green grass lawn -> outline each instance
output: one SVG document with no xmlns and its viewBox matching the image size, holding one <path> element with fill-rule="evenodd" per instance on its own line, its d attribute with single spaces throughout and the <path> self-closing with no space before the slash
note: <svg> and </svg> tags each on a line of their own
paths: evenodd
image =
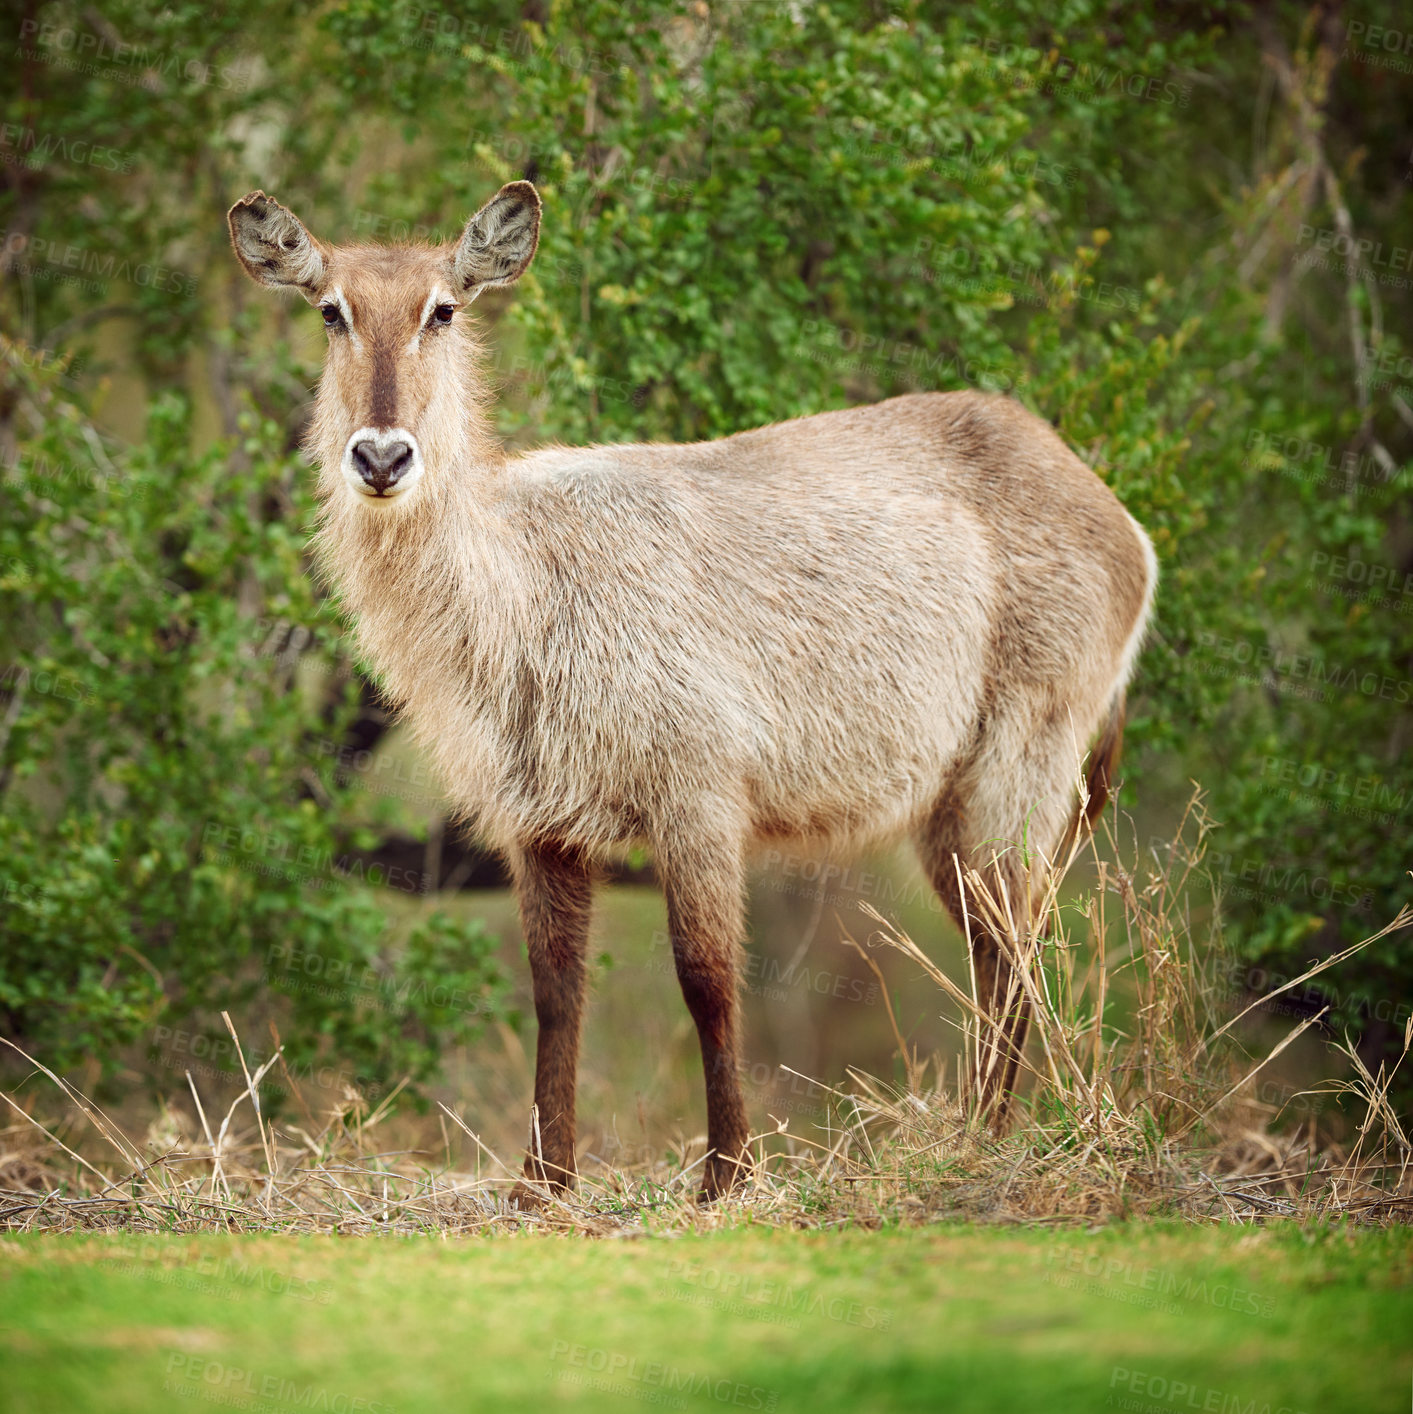
<svg viewBox="0 0 1413 1414">
<path fill-rule="evenodd" d="M 701 1235 L 590 1241 L 529 1235 L 458 1241 L 179 1237 L 6 1238 L 0 1245 L 0 1406 L 7 1412 L 196 1410 L 209 1403 L 248 1410 L 403 1411 L 694 1409 L 1004 1411 L 1131 1410 L 1259 1414 L 1406 1409 L 1413 1366 L 1413 1236 L 1406 1232 L 1145 1228 L 1046 1232 L 958 1228 L 798 1233 L 742 1228 Z"/>
</svg>

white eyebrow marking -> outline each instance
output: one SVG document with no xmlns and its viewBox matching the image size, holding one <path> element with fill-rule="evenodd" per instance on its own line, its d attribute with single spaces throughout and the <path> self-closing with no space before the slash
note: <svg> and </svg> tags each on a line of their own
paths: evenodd
<svg viewBox="0 0 1413 1414">
<path fill-rule="evenodd" d="M 454 298 L 442 287 L 432 287 L 422 310 L 417 330 L 404 351 L 409 354 L 415 351 L 419 345 L 422 334 L 426 328 L 428 319 L 433 309 L 440 304 L 456 304 Z"/>
<path fill-rule="evenodd" d="M 362 341 L 354 328 L 350 307 L 340 286 L 334 286 L 325 296 L 321 303 L 332 300 L 337 306 L 355 346 L 361 348 Z"/>
</svg>

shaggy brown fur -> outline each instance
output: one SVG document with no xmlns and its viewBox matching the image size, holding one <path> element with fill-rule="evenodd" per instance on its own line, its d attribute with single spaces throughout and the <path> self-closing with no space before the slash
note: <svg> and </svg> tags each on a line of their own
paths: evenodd
<svg viewBox="0 0 1413 1414">
<path fill-rule="evenodd" d="M 567 1184 L 575 1177 L 574 1094 L 592 866 L 637 842 L 651 844 L 665 888 L 678 975 L 700 1038 L 707 1088 L 710 1196 L 730 1186 L 746 1160 L 747 1120 L 739 1084 L 737 960 L 744 934 L 743 869 L 752 844 L 785 836 L 859 845 L 911 833 L 938 893 L 961 922 L 954 855 L 1002 877 L 1020 897 L 1021 857 L 994 842 L 1021 839 L 1050 852 L 1065 837 L 1079 756 L 1101 725 L 1108 729 L 1092 766 L 1091 818 L 1116 759 L 1122 700 L 1157 584 L 1149 540 L 1109 490 L 1041 420 L 1011 400 L 974 393 L 924 394 L 794 420 L 703 444 L 554 447 L 507 459 L 487 420 L 474 331 L 463 309 L 483 286 L 510 282 L 530 264 L 538 237 L 539 201 L 529 183 L 511 183 L 476 215 L 455 247 L 325 247 L 263 192 L 236 203 L 229 218 L 237 257 L 262 284 L 297 288 L 333 322 L 309 449 L 322 466 L 320 554 L 385 685 L 437 762 L 462 819 L 512 861 L 520 893 L 540 1027 L 536 1094 L 541 1152 L 527 1158 L 527 1176 Z M 351 452 L 359 443 L 414 467 L 395 495 L 376 495 Z M 999 1006 L 1006 972 L 996 943 L 971 920 L 982 994 Z M 1009 1019 L 1015 1048 L 1024 1040 L 1025 1016 Z"/>
</svg>

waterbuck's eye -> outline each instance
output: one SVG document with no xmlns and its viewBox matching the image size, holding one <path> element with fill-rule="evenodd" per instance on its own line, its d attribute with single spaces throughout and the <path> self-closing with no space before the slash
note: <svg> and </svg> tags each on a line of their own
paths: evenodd
<svg viewBox="0 0 1413 1414">
<path fill-rule="evenodd" d="M 450 323 L 455 311 L 455 305 L 448 303 L 436 305 L 433 311 L 429 324 L 434 327 L 444 326 Z"/>
<path fill-rule="evenodd" d="M 325 328 L 334 328 L 342 324 L 342 317 L 339 307 L 334 304 L 324 304 L 320 306 Z"/>
</svg>

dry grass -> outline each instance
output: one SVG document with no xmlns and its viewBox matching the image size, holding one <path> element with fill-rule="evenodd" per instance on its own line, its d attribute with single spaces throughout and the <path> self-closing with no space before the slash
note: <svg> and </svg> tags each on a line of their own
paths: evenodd
<svg viewBox="0 0 1413 1414">
<path fill-rule="evenodd" d="M 1341 1214 L 1373 1220 L 1399 1220 L 1413 1206 L 1408 1139 L 1388 1095 L 1413 1036 L 1410 1024 L 1398 1062 L 1371 1075 L 1348 1040 L 1340 1047 L 1355 1075 L 1322 1088 L 1351 1100 L 1356 1139 L 1350 1148 L 1319 1137 L 1313 1120 L 1291 1132 L 1269 1132 L 1249 1100 L 1254 1081 L 1324 1014 L 1301 1021 L 1259 1059 L 1248 1056 L 1239 1040 L 1242 1022 L 1281 992 L 1291 991 L 1413 920 L 1407 906 L 1379 933 L 1328 959 L 1230 1017 L 1220 982 L 1225 959 L 1218 924 L 1199 942 L 1191 918 L 1210 827 L 1197 794 L 1169 851 L 1142 871 L 1122 868 L 1096 854 L 1092 841 L 1075 841 L 1066 858 L 1030 871 L 1035 899 L 996 897 L 976 870 L 963 871 L 963 887 L 1012 960 L 1012 1004 L 1024 994 L 1034 1018 L 1025 1067 L 1031 1078 L 1026 1110 L 1008 1139 L 993 1139 L 985 1079 L 1002 1061 L 1001 1035 L 973 994 L 940 971 L 913 942 L 882 920 L 872 942 L 904 951 L 961 1008 L 967 1060 L 954 1099 L 939 1072 L 929 1087 L 916 1060 L 909 1060 L 907 1089 L 890 1091 L 856 1075 L 861 1114 L 886 1140 L 894 1181 L 923 1185 L 930 1156 L 946 1156 L 963 1210 L 978 1217 L 1032 1220 L 1173 1214 L 1196 1218 L 1311 1217 Z M 1062 898 L 1061 885 L 1083 856 L 1091 855 L 1097 885 L 1077 901 Z"/>
<path fill-rule="evenodd" d="M 1198 795 L 1167 857 L 1126 870 L 1104 859 L 1091 840 L 1075 841 L 1063 859 L 1032 861 L 1033 899 L 996 898 L 976 871 L 961 870 L 963 887 L 1011 954 L 1014 987 L 1033 1007 L 1026 1098 L 1005 1134 L 989 1104 L 984 1076 L 1001 1061 L 997 1030 L 975 999 L 975 979 L 952 979 L 884 918 L 859 951 L 893 947 L 911 959 L 958 1009 L 965 1062 L 953 1084 L 940 1057 L 923 1062 L 898 1037 L 905 1081 L 893 1085 L 851 1070 L 849 1089 L 833 1089 L 833 1117 L 817 1138 L 792 1135 L 784 1124 L 758 1138 L 756 1171 L 740 1196 L 710 1208 L 695 1202 L 703 1142 L 685 1144 L 669 1161 L 629 1168 L 587 1164 L 579 1193 L 527 1214 L 506 1207 L 519 1156 L 494 1154 L 449 1107 L 440 1106 L 441 1151 L 385 1149 L 397 1091 L 372 1110 L 353 1089 L 319 1118 L 287 1075 L 305 1122 L 266 1117 L 260 1089 L 281 1053 L 251 1073 L 230 1020 L 246 1084 L 224 1115 L 209 1113 L 189 1072 L 190 1110 L 168 1105 L 139 1144 L 71 1083 L 20 1053 L 51 1084 L 59 1118 L 39 1118 L 34 1091 L 4 1096 L 15 1122 L 0 1133 L 0 1224 L 11 1230 L 197 1232 L 466 1234 L 521 1229 L 602 1235 L 754 1223 L 815 1227 L 959 1217 L 1006 1222 L 1055 1222 L 1160 1215 L 1233 1222 L 1342 1216 L 1368 1222 L 1403 1221 L 1413 1212 L 1409 1140 L 1388 1096 L 1396 1065 L 1371 1074 L 1346 1042 L 1352 1074 L 1323 1088 L 1353 1108 L 1353 1141 L 1340 1144 L 1319 1133 L 1313 1119 L 1290 1132 L 1270 1132 L 1250 1098 L 1254 1078 L 1316 1020 L 1304 1020 L 1258 1061 L 1238 1041 L 1250 1008 L 1231 1018 L 1219 985 L 1220 927 L 1198 941 L 1189 907 L 1199 888 L 1209 826 Z M 1413 919 L 1407 907 L 1381 932 L 1286 984 L 1289 991 Z M 1094 871 L 1094 884 L 1076 900 L 1061 889 L 1082 864 Z M 470 1168 L 452 1166 L 457 1137 Z"/>
</svg>

